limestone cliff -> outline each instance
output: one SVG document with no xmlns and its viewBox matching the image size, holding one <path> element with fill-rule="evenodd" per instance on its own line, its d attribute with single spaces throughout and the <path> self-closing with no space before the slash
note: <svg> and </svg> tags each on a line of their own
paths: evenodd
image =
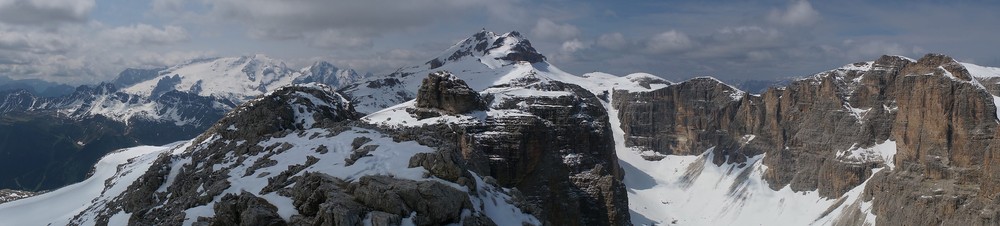
<svg viewBox="0 0 1000 226">
<path fill-rule="evenodd" d="M 878 225 L 954 225 L 959 224 L 990 225 L 998 223 L 996 196 L 999 191 L 997 175 L 997 116 L 990 85 L 985 86 L 960 63 L 945 55 L 929 54 L 918 60 L 886 55 L 874 61 L 853 64 L 793 82 L 783 88 L 772 88 L 758 95 L 746 94 L 710 78 L 697 78 L 650 92 L 615 91 L 613 103 L 619 111 L 627 145 L 654 152 L 645 156 L 652 161 L 663 155 L 696 155 L 714 146 L 714 164 L 740 163 L 749 157 L 764 155 L 763 162 L 768 168 L 763 177 L 774 190 L 789 186 L 796 191 L 818 191 L 822 197 L 836 198 L 867 180 L 866 200 L 874 203 L 873 213 L 878 216 Z M 885 142 L 896 142 L 895 158 L 870 158 L 850 153 Z M 886 167 L 874 176 L 872 169 Z"/>
</svg>

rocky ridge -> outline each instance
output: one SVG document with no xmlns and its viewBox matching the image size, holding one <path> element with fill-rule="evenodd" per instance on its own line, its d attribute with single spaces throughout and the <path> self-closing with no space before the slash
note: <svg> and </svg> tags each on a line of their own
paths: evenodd
<svg viewBox="0 0 1000 226">
<path fill-rule="evenodd" d="M 144 153 L 135 153 L 115 169 L 98 169 L 96 175 L 106 175 L 103 191 L 86 200 L 87 209 L 73 215 L 65 224 L 95 224 L 216 225 L 398 225 L 402 224 L 435 225 L 454 223 L 465 225 L 541 225 L 537 218 L 520 209 L 531 206 L 517 190 L 506 190 L 491 177 L 472 172 L 453 158 L 457 141 L 408 138 L 405 131 L 383 130 L 355 120 L 359 117 L 350 104 L 330 87 L 314 85 L 285 87 L 237 107 L 205 133 L 194 140 Z M 19 203 L 21 211 L 31 209 L 33 203 Z M 427 134 L 431 127 L 409 131 L 418 134 Z M 429 142 L 428 146 L 410 140 L 414 139 Z"/>
</svg>

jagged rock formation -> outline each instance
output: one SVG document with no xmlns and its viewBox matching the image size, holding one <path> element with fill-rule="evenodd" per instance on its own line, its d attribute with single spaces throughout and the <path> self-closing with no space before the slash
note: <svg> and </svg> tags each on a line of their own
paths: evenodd
<svg viewBox="0 0 1000 226">
<path fill-rule="evenodd" d="M 519 96 L 510 91 L 492 93 L 491 111 L 513 110 L 528 114 L 500 114 L 488 116 L 485 124 L 468 127 L 469 132 L 463 139 L 463 156 L 474 156 L 472 152 L 479 151 L 487 156 L 489 168 L 488 175 L 495 177 L 500 185 L 516 187 L 537 205 L 546 223 L 554 225 L 629 225 L 625 188 L 621 181 L 623 173 L 615 155 L 614 142 L 606 112 L 597 96 L 576 85 L 530 77 L 525 77 L 506 86 L 494 87 L 500 89 L 515 87 L 546 93 L 562 93 L 558 95 Z"/>
<path fill-rule="evenodd" d="M 745 94 L 712 79 L 695 79 L 655 91 L 642 93 L 616 92 L 614 104 L 619 110 L 627 144 L 664 155 L 669 154 L 692 155 L 712 147 L 715 164 L 744 162 L 748 157 L 764 154 L 765 178 L 774 190 L 789 186 L 795 191 L 818 191 L 822 197 L 836 198 L 870 178 L 863 200 L 873 202 L 879 225 L 998 224 L 993 200 L 997 190 L 992 170 L 994 155 L 991 147 L 997 132 L 997 114 L 992 95 L 963 65 L 946 56 L 930 54 L 916 61 L 894 56 L 884 56 L 872 62 L 859 63 L 794 82 L 783 88 L 770 89 L 758 96 Z M 895 157 L 884 158 L 855 152 L 885 142 L 896 142 Z M 889 170 L 882 170 L 872 177 L 873 169 L 888 166 Z M 857 222 L 856 217 L 842 222 Z M 653 154 L 648 157 L 654 160 L 659 154 Z"/>
</svg>

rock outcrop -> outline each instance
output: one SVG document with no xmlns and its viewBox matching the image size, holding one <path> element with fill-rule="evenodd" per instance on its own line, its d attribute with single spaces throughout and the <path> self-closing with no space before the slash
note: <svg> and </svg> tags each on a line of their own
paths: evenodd
<svg viewBox="0 0 1000 226">
<path fill-rule="evenodd" d="M 423 81 L 416 95 L 416 106 L 420 109 L 418 115 L 423 118 L 439 116 L 440 113 L 447 114 L 462 114 L 477 110 L 485 110 L 486 106 L 479 93 L 472 89 L 462 80 L 453 75 L 449 72 L 443 71 L 431 73 Z"/>
<path fill-rule="evenodd" d="M 508 83 L 494 86 L 484 91 L 483 99 L 488 101 L 487 115 L 483 121 L 465 124 L 459 123 L 460 128 L 435 134 L 459 133 L 452 137 L 440 135 L 437 139 L 457 139 L 456 153 L 444 155 L 417 155 L 409 164 L 423 166 L 442 179 L 461 181 L 464 176 L 455 170 L 456 166 L 444 164 L 428 167 L 433 162 L 447 163 L 451 158 L 458 158 L 457 162 L 481 175 L 489 175 L 500 187 L 514 187 L 523 194 L 532 211 L 547 225 L 629 225 L 626 193 L 622 181 L 623 173 L 614 150 L 614 143 L 607 113 L 598 97 L 577 85 L 560 82 L 529 73 Z M 416 105 L 406 110 L 418 118 L 425 118 L 419 114 L 426 108 L 465 109 L 478 109 L 479 95 L 464 86 L 462 82 L 448 74 L 430 74 L 421 87 Z M 460 91 L 440 92 L 439 84 L 459 84 Z M 445 103 L 459 103 L 462 107 L 440 107 L 451 105 Z M 428 91 L 436 91 L 428 94 L 429 98 L 421 98 Z M 434 132 L 434 126 L 424 126 Z M 457 101 L 440 101 L 436 100 L 461 100 Z"/>
</svg>

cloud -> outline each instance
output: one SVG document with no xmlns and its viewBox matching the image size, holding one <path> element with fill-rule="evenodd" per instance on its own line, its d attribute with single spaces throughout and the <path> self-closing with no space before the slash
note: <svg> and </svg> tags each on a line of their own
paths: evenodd
<svg viewBox="0 0 1000 226">
<path fill-rule="evenodd" d="M 35 31 L 26 29 L 0 28 L 0 50 L 19 52 L 23 52 L 35 54 L 59 53 L 64 52 L 76 45 L 74 41 L 64 36 L 57 34 Z"/>
<path fill-rule="evenodd" d="M 122 56 L 120 62 L 125 65 L 130 65 L 134 67 L 165 66 L 172 66 L 188 62 L 194 59 L 207 58 L 217 54 L 212 51 L 173 51 L 165 52 L 139 51 L 132 54 L 128 54 L 132 56 Z"/>
<path fill-rule="evenodd" d="M 260 0 L 218 0 L 208 2 L 212 16 L 245 26 L 249 29 L 249 34 L 255 39 L 275 40 L 306 39 L 318 47 L 342 47 L 353 48 L 370 45 L 371 39 L 384 33 L 428 25 L 435 21 L 459 18 L 469 12 L 485 9 L 487 0 L 434 0 L 412 1 L 376 0 L 362 1 L 340 0 L 300 0 L 292 4 L 282 1 Z M 345 42 L 332 39 L 348 37 Z"/>
<path fill-rule="evenodd" d="M 685 33 L 674 30 L 670 30 L 653 36 L 646 43 L 647 51 L 653 53 L 663 53 L 689 49 L 689 48 L 694 47 L 694 42 Z"/>
<path fill-rule="evenodd" d="M 182 12 L 184 8 L 185 0 L 152 0 L 152 13 L 157 14 L 161 14 L 178 13 Z"/>
<path fill-rule="evenodd" d="M 790 26 L 798 26 L 811 25 L 818 21 L 820 17 L 819 12 L 815 10 L 809 2 L 805 0 L 796 0 L 784 10 L 773 9 L 767 16 L 768 21 L 776 24 Z"/>
<path fill-rule="evenodd" d="M 563 42 L 563 43 L 561 47 L 562 52 L 567 53 L 573 53 L 586 48 L 588 47 L 582 42 L 577 39 L 574 39 L 569 41 Z"/>
<path fill-rule="evenodd" d="M 18 25 L 49 25 L 67 22 L 82 22 L 86 21 L 90 12 L 93 8 L 95 4 L 94 0 L 0 0 L 0 23 L 4 23 Z"/>
<path fill-rule="evenodd" d="M 310 42 L 311 45 L 319 47 L 328 48 L 367 48 L 373 45 L 372 39 L 365 36 L 337 30 L 327 30 L 320 32 L 312 33 L 304 37 Z"/>
<path fill-rule="evenodd" d="M 840 56 L 846 59 L 861 59 L 859 60 L 871 59 L 883 55 L 909 55 L 914 54 L 913 50 L 922 50 L 922 48 L 911 47 L 907 47 L 901 44 L 893 42 L 881 40 L 877 40 L 857 41 L 849 39 L 844 41 L 840 47 L 836 47 L 832 53 Z M 916 53 L 920 55 L 924 53 Z"/>
<path fill-rule="evenodd" d="M 190 38 L 186 29 L 177 26 L 167 25 L 162 28 L 157 28 L 147 24 L 137 24 L 137 25 L 117 27 L 105 31 L 104 34 L 108 39 L 131 44 L 148 45 L 157 45 L 170 44 L 189 40 Z"/>
<path fill-rule="evenodd" d="M 625 48 L 628 43 L 623 34 L 615 32 L 617 33 L 603 34 L 597 38 L 596 44 L 597 46 L 613 50 L 621 50 Z"/>
<path fill-rule="evenodd" d="M 546 18 L 540 18 L 537 22 L 533 29 L 531 31 L 532 35 L 536 38 L 543 39 L 550 39 L 567 40 L 575 37 L 580 34 L 580 30 L 575 26 L 568 24 L 558 24 Z"/>
<path fill-rule="evenodd" d="M 34 78 L 75 85 L 82 84 L 89 84 L 110 79 L 124 68 L 174 65 L 193 59 L 213 55 L 212 51 L 181 51 L 160 45 L 188 39 L 187 35 L 183 28 L 171 26 L 159 28 L 143 24 L 119 27 L 107 27 L 99 22 L 66 24 L 53 28 L 46 26 L 12 26 L 0 24 L 0 75 L 17 79 Z"/>
</svg>

